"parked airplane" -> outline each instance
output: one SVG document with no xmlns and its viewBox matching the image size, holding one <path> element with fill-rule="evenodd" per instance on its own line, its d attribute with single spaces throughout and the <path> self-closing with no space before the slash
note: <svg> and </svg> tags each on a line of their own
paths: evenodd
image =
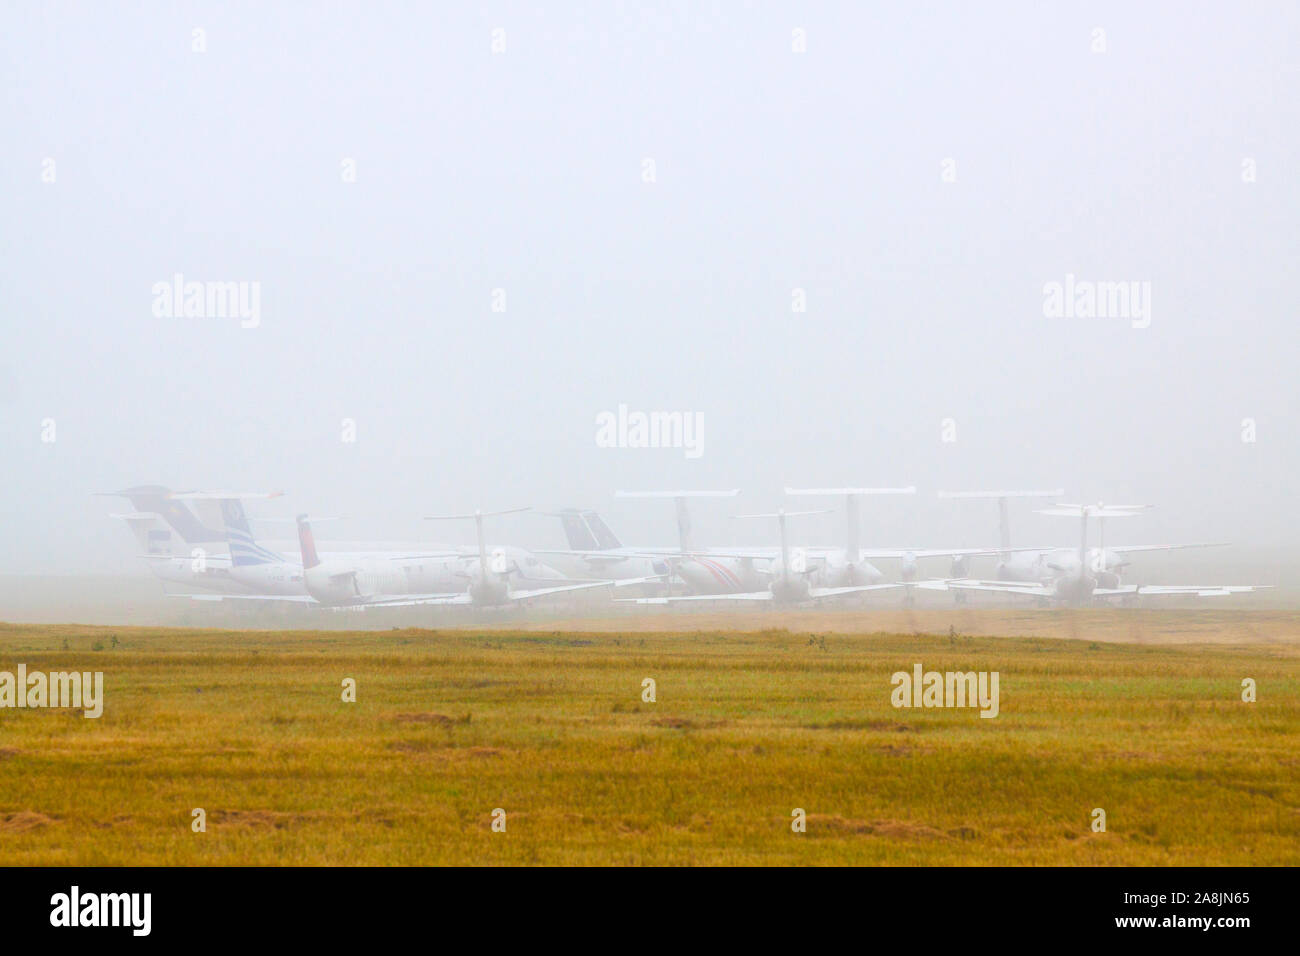
<svg viewBox="0 0 1300 956">
<path fill-rule="evenodd" d="M 1248 593 L 1267 586 L 1247 585 L 1124 585 L 1106 578 L 1111 572 L 1100 567 L 1092 558 L 1087 542 L 1089 518 L 1131 517 L 1137 513 L 1135 506 L 1114 507 L 1098 505 L 1064 505 L 1042 510 L 1043 514 L 1080 518 L 1080 543 L 1077 550 L 1059 549 L 1042 552 L 1035 564 L 1041 577 L 1036 580 L 1001 579 L 993 581 L 971 579 L 925 582 L 916 587 L 933 590 L 993 592 L 1031 597 L 1044 604 L 1088 604 L 1098 598 L 1131 600 L 1143 595 L 1223 596 L 1236 593 Z M 1148 549 L 1165 546 L 1140 546 Z"/>
<path fill-rule="evenodd" d="M 247 590 L 230 575 L 230 559 L 228 555 L 209 555 L 199 546 L 181 552 L 170 527 L 159 513 L 139 511 L 132 513 L 114 514 L 110 516 L 123 521 L 132 533 L 138 545 L 137 555 L 144 560 L 152 573 L 167 585 L 173 584 L 191 588 L 204 588 L 215 592 L 238 593 Z"/>
<path fill-rule="evenodd" d="M 389 607 L 440 603 L 443 599 L 452 597 L 452 593 L 420 593 L 412 586 L 428 573 L 425 569 L 434 561 L 456 562 L 458 567 L 462 559 L 457 552 L 438 552 L 393 556 L 360 555 L 323 560 L 318 554 L 307 514 L 299 514 L 297 520 L 301 556 L 300 575 L 310 600 L 330 607 Z M 241 559 L 232 536 L 232 557 L 238 566 Z"/>
<path fill-rule="evenodd" d="M 861 497 L 871 495 L 915 495 L 916 489 L 910 486 L 905 488 L 785 488 L 785 494 L 789 496 L 844 496 L 846 528 L 844 548 L 823 550 L 814 578 L 820 585 L 837 587 L 879 583 L 884 580 L 884 574 L 869 561 L 860 546 L 859 536 L 860 532 L 859 501 Z M 914 567 L 915 556 L 911 559 Z"/>
<path fill-rule="evenodd" d="M 551 515 L 560 519 L 569 547 L 565 550 L 534 549 L 533 553 L 542 556 L 553 567 L 570 578 L 587 580 L 598 578 L 614 580 L 616 586 L 666 582 L 672 572 L 667 559 L 647 556 L 643 550 L 625 549 L 615 534 L 594 510 L 565 509 Z"/>
<path fill-rule="evenodd" d="M 1051 576 L 1052 565 L 1070 561 L 1073 551 L 1055 547 L 1011 548 L 1009 498 L 1056 498 L 1065 492 L 1059 490 L 1052 491 L 939 492 L 939 497 L 954 499 L 997 499 L 999 504 L 999 523 L 1000 545 L 995 576 L 999 581 L 1040 583 Z M 1038 513 L 1074 516 L 1080 514 L 1081 509 L 1093 508 L 1092 515 L 1099 520 L 1099 546 L 1089 550 L 1086 560 L 1090 572 L 1102 587 L 1113 588 L 1121 584 L 1121 572 L 1131 564 L 1126 555 L 1148 551 L 1163 551 L 1222 546 L 1214 543 L 1159 544 L 1104 546 L 1105 523 L 1108 518 L 1132 517 L 1147 509 L 1151 505 L 1099 505 L 1061 504 Z M 965 568 L 953 568 L 952 578 L 967 577 Z"/>
<path fill-rule="evenodd" d="M 863 496 L 886 495 L 912 495 L 917 492 L 914 486 L 897 488 L 819 488 L 803 489 L 785 488 L 785 494 L 792 496 L 843 496 L 845 500 L 846 532 L 844 548 L 808 548 L 823 557 L 820 582 L 829 586 L 845 586 L 882 581 L 884 576 L 870 561 L 895 560 L 901 562 L 900 579 L 905 582 L 915 581 L 919 573 L 918 560 L 929 558 L 949 558 L 953 563 L 954 577 L 965 576 L 965 562 L 969 557 L 995 554 L 991 548 L 949 548 L 929 549 L 907 548 L 861 548 L 858 501 Z"/>
<path fill-rule="evenodd" d="M 177 595 L 197 600 L 266 601 L 355 608 L 417 604 L 428 598 L 446 596 L 450 591 L 425 591 L 420 584 L 449 574 L 448 568 L 459 568 L 462 558 L 456 551 L 392 553 L 386 552 L 335 552 L 321 559 L 305 515 L 298 516 L 300 559 L 292 559 L 256 541 L 240 500 L 224 492 L 176 494 L 179 500 L 219 500 L 229 551 L 229 574 L 247 593 Z"/>
<path fill-rule="evenodd" d="M 811 603 L 849 594 L 902 587 L 898 584 L 873 584 L 833 587 L 815 587 L 809 577 L 815 572 L 815 564 L 809 561 L 807 550 L 802 548 L 790 548 L 785 521 L 791 517 L 828 513 L 822 511 L 786 512 L 782 509 L 775 513 L 736 516 L 745 519 L 777 519 L 781 543 L 778 554 L 763 571 L 769 581 L 764 590 L 630 599 L 619 599 L 620 603 L 663 604 L 692 601 L 761 601 L 785 604 Z M 718 551 L 719 556 L 752 560 L 754 552 L 742 550 L 726 555 Z"/>
<path fill-rule="evenodd" d="M 616 491 L 615 497 L 626 499 L 674 499 L 679 545 L 676 549 L 657 547 L 624 549 L 629 553 L 666 560 L 674 576 L 682 581 L 691 592 L 705 594 L 720 592 L 747 593 L 767 586 L 766 566 L 776 554 L 771 549 L 763 553 L 752 552 L 742 555 L 723 553 L 720 549 L 696 547 L 687 500 L 705 498 L 733 498 L 740 494 L 739 488 L 725 491 L 660 491 L 640 492 Z"/>
<path fill-rule="evenodd" d="M 478 556 L 466 570 L 467 588 L 463 593 L 442 596 L 418 603 L 441 605 L 506 606 L 539 597 L 560 593 L 612 586 L 614 582 L 609 579 L 522 589 L 514 587 L 513 580 L 548 578 L 552 580 L 567 580 L 559 572 L 544 565 L 529 553 L 496 546 L 490 553 L 485 541 L 483 522 L 484 518 L 527 511 L 531 509 L 523 508 L 494 512 L 475 512 L 471 514 L 428 516 L 425 520 L 474 520 L 476 529 Z M 519 558 L 520 554 L 526 555 L 522 567 Z"/>
<path fill-rule="evenodd" d="M 244 593 L 249 589 L 232 574 L 232 565 L 218 511 L 212 511 L 211 506 L 219 506 L 220 497 L 198 493 L 176 493 L 163 486 L 144 485 L 102 495 L 127 498 L 137 510 L 133 513 L 112 515 L 125 522 L 141 548 L 138 553 L 153 573 L 167 584 L 201 588 L 220 593 Z M 228 492 L 220 494 L 251 498 L 274 498 L 279 493 L 246 493 Z M 201 507 L 208 506 L 201 514 L 191 509 L 190 500 Z"/>
</svg>

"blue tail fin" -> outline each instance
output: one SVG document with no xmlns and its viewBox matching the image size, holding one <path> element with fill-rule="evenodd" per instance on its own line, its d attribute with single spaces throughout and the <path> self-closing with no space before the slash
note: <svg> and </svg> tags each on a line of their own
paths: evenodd
<svg viewBox="0 0 1300 956">
<path fill-rule="evenodd" d="M 221 504 L 221 513 L 226 526 L 226 534 L 230 552 L 232 567 L 243 567 L 273 563 L 284 563 L 284 557 L 258 544 L 254 538 L 241 502 L 237 499 L 222 499 Z"/>
<path fill-rule="evenodd" d="M 570 549 L 576 551 L 591 551 L 600 550 L 597 542 L 583 519 L 583 514 L 576 509 L 567 509 L 559 514 Z"/>
<path fill-rule="evenodd" d="M 621 543 L 617 537 L 596 512 L 590 511 L 585 514 L 586 522 L 598 543 L 600 550 L 618 549 L 622 547 Z"/>
</svg>

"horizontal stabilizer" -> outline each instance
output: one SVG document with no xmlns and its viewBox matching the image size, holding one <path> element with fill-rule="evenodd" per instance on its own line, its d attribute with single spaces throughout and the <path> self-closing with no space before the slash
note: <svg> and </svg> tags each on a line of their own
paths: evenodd
<svg viewBox="0 0 1300 956">
<path fill-rule="evenodd" d="M 1009 498 L 1054 498 L 1065 494 L 1064 489 L 1057 489 L 1053 490 L 1015 490 L 993 491 L 960 491 L 956 492 L 938 491 L 938 498 L 963 498 L 986 499 Z"/>
<path fill-rule="evenodd" d="M 797 489 L 788 487 L 784 489 L 786 495 L 809 496 L 838 496 L 861 495 L 912 495 L 916 493 L 916 489 L 913 485 L 907 487 L 885 488 L 855 488 L 851 487 L 839 488 L 817 488 Z"/>
<path fill-rule="evenodd" d="M 526 512 L 532 509 L 528 507 L 489 512 L 478 512 L 463 514 L 439 515 L 425 516 L 424 520 L 473 520 L 482 517 L 491 517 Z"/>
<path fill-rule="evenodd" d="M 615 491 L 615 497 L 622 498 L 711 498 L 734 497 L 740 494 L 740 489 L 733 489 L 724 491 L 693 491 L 689 490 L 677 491 Z"/>
<path fill-rule="evenodd" d="M 737 519 L 770 519 L 808 516 L 832 513 L 828 508 L 821 510 L 793 511 L 770 513 L 744 514 L 732 516 Z"/>
<path fill-rule="evenodd" d="M 168 497 L 178 500 L 201 500 L 214 501 L 237 500 L 272 499 L 285 495 L 284 491 L 264 492 L 217 491 L 214 492 L 197 491 L 193 492 L 179 492 L 171 493 Z"/>
<path fill-rule="evenodd" d="M 1128 511 L 1138 511 L 1150 509 L 1155 505 L 1145 504 L 1119 504 L 1105 503 L 1104 508 L 1108 510 L 1112 509 Z M 1052 507 L 1058 508 L 1079 509 L 1086 507 L 1091 508 L 1102 507 L 1101 503 L 1094 505 L 1088 505 L 1077 503 L 1063 503 L 1059 502 Z M 1076 509 L 1075 514 L 1079 515 Z"/>
<path fill-rule="evenodd" d="M 298 517 L 263 517 L 249 516 L 245 520 L 261 524 L 283 524 L 296 526 Z M 319 517 L 310 515 L 305 517 L 314 525 L 323 522 L 347 520 L 345 516 L 325 516 Z"/>
<path fill-rule="evenodd" d="M 1085 516 L 1095 518 L 1128 517 L 1134 517 L 1139 513 L 1130 506 L 1109 506 L 1098 504 L 1096 505 L 1060 505 L 1044 509 L 1036 509 L 1036 513 L 1051 516 L 1073 517 L 1080 518 Z"/>
</svg>

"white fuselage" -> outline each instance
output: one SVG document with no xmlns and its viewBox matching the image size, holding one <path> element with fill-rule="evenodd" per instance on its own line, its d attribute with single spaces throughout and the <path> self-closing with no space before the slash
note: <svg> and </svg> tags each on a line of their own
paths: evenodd
<svg viewBox="0 0 1300 956">
<path fill-rule="evenodd" d="M 847 587 L 881 583 L 884 579 L 884 573 L 858 555 L 856 561 L 852 561 L 846 550 L 840 549 L 824 553 L 823 559 L 812 575 L 813 585 L 820 587 Z"/>
<path fill-rule="evenodd" d="M 212 591 L 216 593 L 247 593 L 250 589 L 233 576 L 228 556 L 213 557 L 198 555 L 194 557 L 171 556 L 167 557 L 151 557 L 145 562 L 153 574 L 164 582 Z"/>
<path fill-rule="evenodd" d="M 999 580 L 1040 583 L 1046 584 L 1055 580 L 1065 573 L 1079 574 L 1079 551 L 1064 548 L 1055 550 L 1012 553 L 998 561 L 997 576 Z M 1120 555 L 1107 549 L 1092 548 L 1087 551 L 1086 562 L 1089 575 L 1094 578 L 1097 586 L 1111 588 L 1120 586 L 1119 570 L 1127 564 Z"/>
<path fill-rule="evenodd" d="M 768 586 L 769 578 L 764 561 L 749 558 L 717 557 L 697 553 L 676 563 L 677 574 L 692 592 L 698 594 L 739 593 L 761 590 Z"/>
<path fill-rule="evenodd" d="M 363 556 L 323 555 L 320 564 L 303 571 L 300 565 L 283 564 L 280 571 L 286 575 L 286 586 L 293 586 L 295 570 L 299 593 L 304 590 L 322 605 L 341 606 L 364 603 L 371 599 L 416 594 L 452 592 L 465 589 L 464 561 L 460 558 L 422 557 L 415 556 L 404 558 Z"/>
<path fill-rule="evenodd" d="M 628 580 L 669 574 L 669 565 L 666 559 L 648 557 L 643 554 L 624 553 L 626 548 L 602 552 L 599 556 L 575 553 L 569 554 L 546 554 L 545 562 L 570 580 Z"/>
<path fill-rule="evenodd" d="M 321 563 L 304 573 L 301 562 L 286 560 L 231 568 L 232 577 L 248 590 L 260 594 L 285 595 L 309 594 L 321 603 L 333 605 L 357 603 L 371 597 L 434 593 L 448 593 L 464 590 L 467 584 L 466 559 L 452 556 L 404 556 L 326 552 L 321 555 Z"/>
</svg>

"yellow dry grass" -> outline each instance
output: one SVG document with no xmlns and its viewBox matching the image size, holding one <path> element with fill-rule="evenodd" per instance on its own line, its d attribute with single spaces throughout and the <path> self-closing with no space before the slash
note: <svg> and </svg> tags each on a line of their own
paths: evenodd
<svg viewBox="0 0 1300 956">
<path fill-rule="evenodd" d="M 588 632 L 504 630 L 321 632 L 223 631 L 0 625 L 0 669 L 104 671 L 107 703 L 98 721 L 60 710 L 0 710 L 0 865 L 251 864 L 1295 864 L 1300 857 L 1300 614 L 1270 612 L 1252 623 L 1255 643 L 1116 643 L 1133 622 L 1121 612 L 1090 612 L 1069 619 L 1078 639 L 931 634 L 721 630 Z M 991 721 L 968 709 L 894 709 L 889 676 L 917 662 L 932 670 L 1000 671 L 1001 715 Z M 1199 632 L 1187 618 L 1143 611 L 1147 633 Z M 1108 832 L 1092 833 L 1089 814 L 1098 806 L 1107 812 Z M 1244 677 L 1258 681 L 1258 703 L 1240 701 Z M 207 832 L 191 832 L 191 809 L 206 810 Z M 790 830 L 795 807 L 807 811 L 807 833 Z M 357 703 L 341 701 L 341 682 L 356 679 Z M 506 810 L 506 833 L 491 830 L 493 809 Z M 657 683 L 657 703 L 640 699 L 647 676 Z"/>
</svg>

